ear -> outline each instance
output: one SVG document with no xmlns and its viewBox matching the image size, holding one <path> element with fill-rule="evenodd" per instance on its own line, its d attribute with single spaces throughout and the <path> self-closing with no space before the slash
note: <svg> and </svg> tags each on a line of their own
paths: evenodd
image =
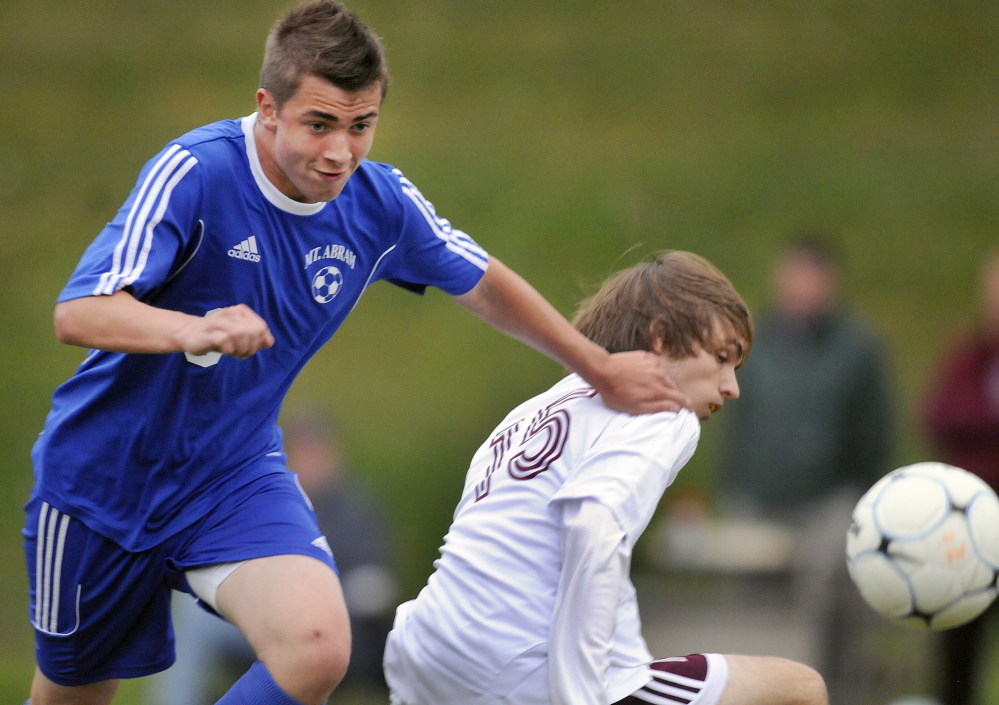
<svg viewBox="0 0 999 705">
<path fill-rule="evenodd" d="M 272 132 L 276 131 L 277 125 L 278 109 L 277 102 L 272 94 L 267 90 L 263 88 L 259 88 L 256 95 L 258 110 L 258 122 L 266 129 Z"/>
<path fill-rule="evenodd" d="M 665 347 L 663 342 L 664 334 L 664 326 L 663 322 L 659 320 L 655 320 L 650 324 L 649 331 L 649 345 L 650 351 L 657 355 L 661 356 L 665 354 Z"/>
</svg>

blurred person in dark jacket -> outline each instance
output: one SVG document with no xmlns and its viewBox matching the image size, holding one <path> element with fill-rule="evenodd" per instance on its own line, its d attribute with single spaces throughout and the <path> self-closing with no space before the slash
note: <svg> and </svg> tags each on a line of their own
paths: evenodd
<svg viewBox="0 0 999 705">
<path fill-rule="evenodd" d="M 835 701 L 838 688 L 849 687 L 842 655 L 849 645 L 843 618 L 844 604 L 855 595 L 845 570 L 844 540 L 854 505 L 864 491 L 888 470 L 892 451 L 892 421 L 885 356 L 881 344 L 871 327 L 840 302 L 841 263 L 837 250 L 828 236 L 806 231 L 785 241 L 774 266 L 773 281 L 774 305 L 759 318 L 752 358 L 740 373 L 743 395 L 727 420 L 720 480 L 721 509 L 730 518 L 773 524 L 784 528 L 793 539 L 791 555 L 794 600 L 818 634 L 816 665 L 826 678 Z"/>
<path fill-rule="evenodd" d="M 985 260 L 980 277 L 980 319 L 973 328 L 959 335 L 943 358 L 929 391 L 924 412 L 927 434 L 940 460 L 978 475 L 994 489 L 999 490 L 999 251 L 995 251 Z M 942 633 L 940 640 L 942 673 L 939 693 L 944 705 L 969 705 L 976 702 L 986 627 L 994 617 L 997 608 L 993 605 L 986 613 L 966 625 Z"/>
<path fill-rule="evenodd" d="M 286 413 L 281 422 L 288 468 L 295 473 L 300 486 L 314 508 L 320 526 L 335 553 L 351 625 L 352 646 L 348 672 L 337 692 L 361 689 L 388 697 L 382 669 L 384 647 L 396 605 L 397 583 L 394 566 L 390 519 L 368 487 L 351 473 L 334 417 L 315 407 L 298 407 Z M 177 661 L 172 668 L 153 677 L 149 700 L 152 705 L 209 705 L 257 658 L 238 628 L 204 611 L 187 595 L 178 594 L 174 598 Z"/>
</svg>

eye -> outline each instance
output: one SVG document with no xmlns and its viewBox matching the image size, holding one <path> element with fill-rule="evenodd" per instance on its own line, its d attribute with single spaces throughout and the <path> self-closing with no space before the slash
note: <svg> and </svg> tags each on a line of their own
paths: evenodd
<svg viewBox="0 0 999 705">
<path fill-rule="evenodd" d="M 307 127 L 311 132 L 316 133 L 320 133 L 325 131 L 326 127 L 325 123 L 319 122 L 307 122 Z"/>
<path fill-rule="evenodd" d="M 729 354 L 727 351 L 724 351 L 716 353 L 716 358 L 720 364 L 724 364 L 728 362 L 729 358 Z"/>
<path fill-rule="evenodd" d="M 366 131 L 371 125 L 370 123 L 366 122 L 362 122 L 360 123 L 356 123 L 351 126 L 352 130 L 357 133 L 362 133 Z"/>
</svg>

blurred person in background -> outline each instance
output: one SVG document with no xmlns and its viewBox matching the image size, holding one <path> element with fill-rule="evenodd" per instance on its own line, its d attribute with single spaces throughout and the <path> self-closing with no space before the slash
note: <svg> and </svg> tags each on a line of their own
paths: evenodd
<svg viewBox="0 0 999 705">
<path fill-rule="evenodd" d="M 340 688 L 359 690 L 388 697 L 382 667 L 384 647 L 396 605 L 397 581 L 394 569 L 391 520 L 367 486 L 352 473 L 342 446 L 340 430 L 332 416 L 316 407 L 298 407 L 283 416 L 282 424 L 288 468 L 293 471 L 316 513 L 318 522 L 336 558 L 350 619 L 352 646 L 349 668 Z M 256 660 L 252 648 L 236 627 L 199 607 L 187 594 L 175 594 L 173 614 L 176 637 L 177 662 L 169 669 L 151 679 L 150 705 L 210 705 Z"/>
<path fill-rule="evenodd" d="M 980 275 L 980 315 L 976 325 L 958 336 L 943 358 L 927 395 L 924 418 L 927 435 L 941 461 L 967 470 L 982 478 L 994 489 L 999 490 L 999 249 L 985 258 Z M 939 694 L 944 705 L 969 705 L 980 701 L 980 677 L 986 627 L 995 617 L 998 608 L 994 604 L 985 613 L 966 625 L 944 632 L 940 635 L 941 667 Z"/>
<path fill-rule="evenodd" d="M 834 702 L 852 678 L 842 660 L 849 650 L 844 603 L 855 596 L 844 562 L 844 541 L 854 505 L 865 490 L 888 470 L 892 448 L 892 429 L 886 363 L 881 344 L 871 328 L 840 302 L 841 262 L 831 239 L 823 233 L 801 232 L 784 242 L 773 269 L 773 306 L 759 318 L 753 354 L 740 375 L 744 395 L 727 419 L 719 491 L 721 512 L 729 518 L 780 526 L 791 539 L 792 599 L 817 635 L 816 665 L 827 680 Z"/>
</svg>

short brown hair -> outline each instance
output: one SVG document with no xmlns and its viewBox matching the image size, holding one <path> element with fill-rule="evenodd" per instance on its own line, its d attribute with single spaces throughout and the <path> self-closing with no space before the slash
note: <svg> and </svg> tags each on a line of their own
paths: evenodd
<svg viewBox="0 0 999 705">
<path fill-rule="evenodd" d="M 341 4 L 332 0 L 315 0 L 301 5 L 291 10 L 274 25 L 267 39 L 260 86 L 272 94 L 279 108 L 297 92 L 303 74 L 312 74 L 345 91 L 357 92 L 381 83 L 383 99 L 387 91 L 389 76 L 381 42 L 356 15 Z"/>
<path fill-rule="evenodd" d="M 654 261 L 635 265 L 612 276 L 593 297 L 583 302 L 574 320 L 575 327 L 586 336 L 612 353 L 633 350 L 651 350 L 656 339 L 672 357 L 682 358 L 694 355 L 698 348 L 712 349 L 718 344 L 716 327 L 719 323 L 729 328 L 743 347 L 742 356 L 747 354 L 753 338 L 753 323 L 746 304 L 723 273 L 702 257 L 689 252 L 669 251 Z"/>
</svg>

